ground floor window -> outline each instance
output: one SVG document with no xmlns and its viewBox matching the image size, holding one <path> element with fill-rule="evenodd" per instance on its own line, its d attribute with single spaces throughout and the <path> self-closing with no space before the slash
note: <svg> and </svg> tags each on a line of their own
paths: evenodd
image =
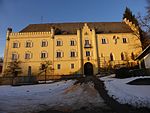
<svg viewBox="0 0 150 113">
<path fill-rule="evenodd" d="M 59 64 L 57 64 L 57 69 L 61 69 L 61 65 Z"/>
<path fill-rule="evenodd" d="M 71 64 L 71 69 L 74 69 L 74 64 Z"/>
<path fill-rule="evenodd" d="M 110 53 L 110 61 L 114 61 L 114 57 L 112 53 Z"/>
</svg>

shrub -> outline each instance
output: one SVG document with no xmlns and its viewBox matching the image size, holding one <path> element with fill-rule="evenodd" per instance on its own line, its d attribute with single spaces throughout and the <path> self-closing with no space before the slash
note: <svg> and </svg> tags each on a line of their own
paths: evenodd
<svg viewBox="0 0 150 113">
<path fill-rule="evenodd" d="M 123 68 L 117 69 L 115 70 L 116 78 L 126 78 L 131 77 L 130 73 L 129 72 L 129 68 L 125 67 L 121 67 Z"/>
<path fill-rule="evenodd" d="M 143 76 L 150 76 L 150 69 L 136 69 L 124 67 L 123 68 L 117 69 L 115 70 L 116 78 L 126 78 L 130 77 Z"/>
<path fill-rule="evenodd" d="M 150 76 L 150 69 L 133 69 L 132 71 L 131 69 L 129 73 L 131 73 L 129 74 L 135 77 L 136 76 Z"/>
</svg>

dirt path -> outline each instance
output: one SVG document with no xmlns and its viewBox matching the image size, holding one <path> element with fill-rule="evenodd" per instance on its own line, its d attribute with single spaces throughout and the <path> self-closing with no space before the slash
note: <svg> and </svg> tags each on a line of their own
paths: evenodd
<svg viewBox="0 0 150 113">
<path fill-rule="evenodd" d="M 74 84 L 85 84 L 89 82 L 93 82 L 94 84 L 95 89 L 99 92 L 100 95 L 104 100 L 107 106 L 108 107 L 102 108 L 98 107 L 94 108 L 96 107 L 89 108 L 91 109 L 85 107 L 78 110 L 72 111 L 67 111 L 67 113 L 146 113 L 150 113 L 149 109 L 144 108 L 138 109 L 131 106 L 125 104 L 123 105 L 119 103 L 112 98 L 107 94 L 107 92 L 104 87 L 105 87 L 103 81 L 102 81 L 99 79 L 93 76 L 91 76 L 89 77 L 77 79 L 79 80 Z M 38 113 L 66 113 L 66 112 L 59 111 L 50 109 L 46 111 L 42 111 Z"/>
</svg>

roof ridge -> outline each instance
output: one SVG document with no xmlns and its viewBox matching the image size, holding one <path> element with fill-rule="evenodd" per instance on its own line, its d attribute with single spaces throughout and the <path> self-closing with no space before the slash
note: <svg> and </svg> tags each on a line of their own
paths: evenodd
<svg viewBox="0 0 150 113">
<path fill-rule="evenodd" d="M 123 22 L 59 22 L 45 23 L 41 23 L 29 24 L 30 25 L 40 25 L 44 24 L 42 25 L 49 24 L 73 24 L 82 23 L 80 24 L 88 23 L 92 23 L 90 24 L 95 23 L 126 23 L 122 21 Z"/>
<path fill-rule="evenodd" d="M 95 28 L 97 33 L 124 33 L 133 32 L 128 25 L 124 22 L 67 22 L 69 23 L 63 22 L 65 23 L 48 23 L 34 24 L 30 24 L 19 32 L 44 32 L 51 31 L 51 27 L 53 27 L 59 29 L 59 33 L 66 32 L 69 34 L 76 34 L 76 30 L 78 29 L 82 29 L 84 25 L 84 23 L 88 23 L 86 24 L 90 27 L 88 28 Z"/>
</svg>

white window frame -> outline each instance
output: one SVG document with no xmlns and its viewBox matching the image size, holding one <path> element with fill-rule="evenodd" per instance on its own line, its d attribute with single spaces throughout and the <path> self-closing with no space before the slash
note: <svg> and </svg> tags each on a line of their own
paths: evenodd
<svg viewBox="0 0 150 113">
<path fill-rule="evenodd" d="M 56 42 L 56 46 L 62 46 L 63 44 L 62 40 L 57 40 Z"/>
<path fill-rule="evenodd" d="M 41 45 L 41 47 L 47 47 L 48 45 L 48 41 L 46 40 L 42 40 Z M 45 43 L 45 45 L 42 44 Z"/>
<path fill-rule="evenodd" d="M 86 39 L 85 40 L 85 45 L 90 45 L 90 40 Z"/>
<path fill-rule="evenodd" d="M 76 57 L 76 52 L 74 51 L 70 51 L 70 57 L 72 58 Z"/>
<path fill-rule="evenodd" d="M 13 42 L 12 47 L 15 48 L 19 48 L 19 44 L 20 45 L 18 41 L 14 41 L 16 42 Z"/>
<path fill-rule="evenodd" d="M 26 40 L 25 46 L 26 48 L 30 48 L 33 47 L 33 42 L 29 40 L 27 42 Z"/>
<path fill-rule="evenodd" d="M 122 38 L 122 43 L 126 44 L 127 42 L 127 38 L 125 37 Z M 125 40 L 124 41 L 124 39 L 125 39 Z"/>
<path fill-rule="evenodd" d="M 74 40 L 70 40 L 70 46 L 75 46 L 76 45 L 76 41 Z"/>
<path fill-rule="evenodd" d="M 102 38 L 101 43 L 103 44 L 107 44 L 107 42 L 106 38 Z"/>
<path fill-rule="evenodd" d="M 14 60 L 18 60 L 19 56 L 17 53 L 12 53 L 12 55 L 11 59 Z"/>
<path fill-rule="evenodd" d="M 42 51 L 40 55 L 40 59 L 41 57 L 43 59 L 48 57 L 48 53 L 46 51 Z M 44 56 L 44 54 L 45 54 L 45 55 Z"/>
<path fill-rule="evenodd" d="M 25 55 L 25 59 L 31 59 L 32 57 L 32 56 L 31 52 L 26 52 Z"/>
<path fill-rule="evenodd" d="M 60 51 L 56 51 L 56 58 L 62 58 L 62 54 L 64 54 Z"/>
</svg>

